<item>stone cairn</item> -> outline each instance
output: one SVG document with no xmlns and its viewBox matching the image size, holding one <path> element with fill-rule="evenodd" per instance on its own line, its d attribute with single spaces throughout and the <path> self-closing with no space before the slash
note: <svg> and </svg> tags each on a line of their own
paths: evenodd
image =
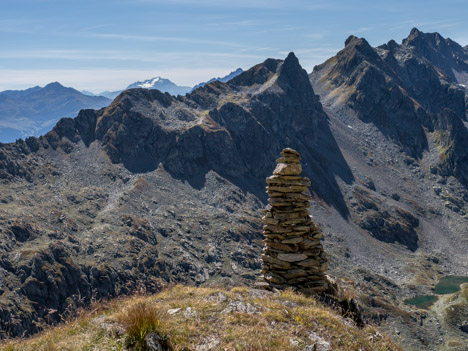
<svg viewBox="0 0 468 351">
<path fill-rule="evenodd" d="M 320 241 L 322 235 L 309 213 L 309 201 L 313 198 L 309 195 L 308 188 L 311 184 L 309 179 L 301 176 L 300 153 L 287 147 L 281 153 L 282 157 L 277 160 L 277 165 L 272 175 L 266 179 L 269 198 L 269 204 L 264 211 L 266 216 L 262 217 L 264 224 L 265 245 L 261 256 L 263 277 L 256 283 L 258 287 L 283 289 L 292 287 L 306 294 L 320 293 L 327 290 L 328 284 L 325 272 L 328 268 L 326 256 Z"/>
</svg>

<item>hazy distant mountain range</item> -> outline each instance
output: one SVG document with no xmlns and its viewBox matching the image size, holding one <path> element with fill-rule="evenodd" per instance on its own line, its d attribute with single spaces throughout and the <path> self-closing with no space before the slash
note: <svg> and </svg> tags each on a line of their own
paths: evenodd
<svg viewBox="0 0 468 351">
<path fill-rule="evenodd" d="M 9 90 L 0 92 L 0 142 L 12 142 L 19 138 L 24 138 L 28 136 L 38 136 L 46 133 L 54 126 L 59 119 L 66 116 L 71 117 L 75 117 L 81 109 L 86 108 L 98 109 L 108 105 L 112 101 L 106 97 L 98 96 L 90 96 L 83 94 L 72 88 L 63 87 L 59 82 L 49 84 L 42 88 L 37 86 L 26 90 Z"/>
<path fill-rule="evenodd" d="M 24 90 L 9 90 L 0 92 L 0 142 L 14 142 L 16 139 L 42 135 L 48 132 L 61 117 L 75 117 L 81 109 L 91 108 L 98 109 L 109 105 L 114 98 L 125 90 L 106 91 L 97 94 L 87 91 L 78 91 L 72 88 L 67 88 L 56 82 L 42 88 L 38 86 Z M 184 95 L 199 87 L 203 86 L 207 83 L 201 83 L 192 88 L 188 86 L 179 86 L 168 79 L 157 77 L 142 81 L 138 81 L 130 85 L 124 90 L 136 88 L 155 89 L 174 95 Z M 224 77 L 209 79 L 209 83 L 217 80 L 225 82 L 242 73 L 242 69 L 238 69 Z"/>
<path fill-rule="evenodd" d="M 105 91 L 98 94 L 98 95 L 113 99 L 125 90 L 136 88 L 152 89 L 156 89 L 170 94 L 175 96 L 180 95 L 184 95 L 189 92 L 190 92 L 192 88 L 188 86 L 179 86 L 174 83 L 168 79 L 163 78 L 158 76 L 144 81 L 140 81 L 130 84 L 127 88 L 123 90 L 113 91 Z"/>
<path fill-rule="evenodd" d="M 239 68 L 234 71 L 223 77 L 213 78 L 206 82 L 203 82 L 196 85 L 191 89 L 191 92 L 198 88 L 205 86 L 207 84 L 211 83 L 215 81 L 226 82 L 239 75 L 244 72 L 243 71 L 241 68 Z"/>
<path fill-rule="evenodd" d="M 184 95 L 192 91 L 209 83 L 216 81 L 226 82 L 235 77 L 243 72 L 242 68 L 238 68 L 238 69 L 234 71 L 223 77 L 213 78 L 206 82 L 199 83 L 193 87 L 185 86 L 179 86 L 174 83 L 168 79 L 163 78 L 158 76 L 144 81 L 140 81 L 130 84 L 127 88 L 123 90 L 113 91 L 105 91 L 98 94 L 90 94 L 96 96 L 94 95 L 104 96 L 113 99 L 125 90 L 135 88 L 156 89 L 162 92 L 166 92 L 174 96 L 180 95 Z M 84 94 L 89 94 L 91 93 L 83 91 Z"/>
</svg>

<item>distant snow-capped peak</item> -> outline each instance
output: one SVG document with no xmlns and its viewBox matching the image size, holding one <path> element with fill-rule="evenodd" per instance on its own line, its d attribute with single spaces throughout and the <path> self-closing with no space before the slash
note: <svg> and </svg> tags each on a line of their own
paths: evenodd
<svg viewBox="0 0 468 351">
<path fill-rule="evenodd" d="M 148 89 L 156 89 L 161 91 L 166 92 L 172 95 L 184 95 L 190 91 L 192 87 L 184 86 L 179 86 L 174 83 L 168 79 L 159 76 L 143 81 L 138 81 L 128 86 L 127 89 L 139 88 Z"/>
<path fill-rule="evenodd" d="M 144 81 L 139 81 L 132 84 L 127 87 L 127 89 L 134 88 L 154 89 L 162 85 L 163 84 L 175 84 L 170 81 L 170 80 L 162 78 L 158 76 Z"/>
<path fill-rule="evenodd" d="M 140 83 L 138 84 L 137 82 L 138 87 L 149 89 L 153 88 L 156 84 L 157 83 L 163 79 L 160 77 L 157 77 L 150 79 Z"/>
</svg>

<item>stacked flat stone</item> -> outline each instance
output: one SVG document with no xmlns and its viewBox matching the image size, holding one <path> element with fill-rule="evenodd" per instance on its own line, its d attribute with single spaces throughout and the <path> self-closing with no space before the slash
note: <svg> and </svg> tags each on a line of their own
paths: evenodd
<svg viewBox="0 0 468 351">
<path fill-rule="evenodd" d="M 325 291 L 328 287 L 325 272 L 328 268 L 326 256 L 321 243 L 322 234 L 308 212 L 310 198 L 308 188 L 311 184 L 308 178 L 300 176 L 302 169 L 300 162 L 300 153 L 287 147 L 282 152 L 272 176 L 265 179 L 268 185 L 266 189 L 269 196 L 269 204 L 266 209 L 263 219 L 264 225 L 265 246 L 261 257 L 262 261 L 263 284 L 280 289 L 293 287 L 305 293 L 319 293 Z"/>
</svg>

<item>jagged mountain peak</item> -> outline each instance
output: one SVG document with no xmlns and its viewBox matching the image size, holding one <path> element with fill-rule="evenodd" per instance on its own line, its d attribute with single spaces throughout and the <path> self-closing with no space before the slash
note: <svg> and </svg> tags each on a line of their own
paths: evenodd
<svg viewBox="0 0 468 351">
<path fill-rule="evenodd" d="M 359 38 L 351 35 L 345 42 L 345 47 L 337 53 L 335 57 L 314 68 L 314 72 L 319 71 L 326 72 L 327 78 L 336 86 L 341 86 L 346 80 L 348 85 L 352 85 L 358 82 L 365 82 L 367 79 L 362 80 L 362 72 L 367 72 L 367 77 L 375 81 L 376 76 L 381 81 L 382 72 L 376 73 L 381 70 L 384 63 L 374 48 L 363 38 Z"/>
<path fill-rule="evenodd" d="M 352 35 L 350 35 L 345 41 L 345 46 L 346 46 L 353 41 L 359 39 L 356 36 Z"/>
<path fill-rule="evenodd" d="M 314 93 L 310 84 L 307 73 L 300 64 L 298 59 L 293 52 L 290 52 L 282 64 L 280 68 L 278 73 L 278 77 L 277 81 L 279 86 L 283 89 L 287 91 L 290 89 L 294 90 L 296 94 L 301 95 L 306 95 L 311 97 L 311 99 L 315 102 L 319 100 L 314 98 Z"/>
<path fill-rule="evenodd" d="M 343 54 L 347 54 L 356 52 L 364 56 L 368 59 L 373 61 L 379 58 L 375 51 L 368 42 L 365 38 L 359 38 L 355 36 L 349 36 L 345 42 L 345 48 L 341 51 Z"/>
<path fill-rule="evenodd" d="M 234 93 L 243 95 L 250 94 L 264 84 L 272 79 L 284 61 L 270 58 L 261 63 L 256 65 L 238 75 L 224 83 L 223 81 L 217 80 L 213 81 L 194 90 L 189 94 L 187 95 L 188 101 L 192 100 L 199 104 L 205 108 L 211 108 L 217 104 L 220 96 L 225 95 L 231 95 Z"/>
<path fill-rule="evenodd" d="M 464 84 L 468 84 L 468 73 L 463 73 L 468 71 L 468 55 L 465 49 L 460 45 L 449 38 L 445 38 L 437 32 L 431 33 L 425 33 L 418 30 L 413 30 L 407 38 L 403 40 L 401 47 L 402 50 L 429 62 L 433 65 L 452 81 L 456 83 Z"/>
<path fill-rule="evenodd" d="M 391 39 L 385 44 L 383 44 L 377 47 L 377 49 L 389 50 L 389 51 L 393 52 L 401 46 L 393 39 Z"/>
<path fill-rule="evenodd" d="M 123 110 L 129 110 L 133 106 L 144 105 L 151 102 L 155 101 L 159 101 L 163 105 L 167 107 L 171 104 L 171 101 L 176 99 L 172 95 L 166 92 L 163 92 L 157 89 L 133 88 L 122 91 L 114 100 L 109 107 L 117 107 L 117 106 Z"/>
<path fill-rule="evenodd" d="M 409 36 L 412 37 L 420 36 L 422 33 L 418 28 L 414 27 L 410 30 L 410 32 Z"/>
<path fill-rule="evenodd" d="M 429 33 L 425 33 L 416 29 L 411 31 L 409 36 L 403 40 L 402 45 L 414 48 L 419 54 L 426 55 L 431 55 L 429 51 L 437 51 L 437 55 L 446 56 L 447 59 L 454 58 L 465 55 L 464 48 L 459 44 L 453 40 L 449 38 L 445 38 L 437 32 Z"/>
<path fill-rule="evenodd" d="M 282 60 L 268 58 L 262 63 L 257 65 L 242 73 L 228 82 L 230 86 L 238 87 L 245 86 L 245 87 L 264 84 L 272 78 L 276 77 L 278 82 L 285 82 L 289 79 L 288 76 L 302 77 L 307 76 L 307 72 L 303 69 L 294 53 L 290 52 L 283 62 Z"/>
<path fill-rule="evenodd" d="M 438 33 L 424 33 L 414 27 L 410 32 L 409 36 L 402 41 L 402 45 L 409 46 L 413 47 L 418 50 L 426 50 L 428 46 L 433 48 L 438 47 L 445 44 L 445 39 Z"/>
<path fill-rule="evenodd" d="M 294 52 L 290 52 L 284 61 L 282 67 L 281 66 L 282 71 L 288 72 L 295 71 L 302 71 L 303 69 L 299 62 L 299 61 Z"/>
<path fill-rule="evenodd" d="M 218 81 L 214 81 L 202 87 L 195 90 L 188 95 L 189 99 L 194 100 L 206 107 L 210 107 L 217 103 L 218 97 L 224 95 L 230 95 L 234 92 L 245 97 L 254 94 L 265 94 L 269 92 L 274 95 L 283 92 L 294 98 L 300 96 L 302 97 L 307 96 L 315 103 L 318 99 L 313 92 L 308 79 L 307 73 L 301 66 L 295 54 L 291 52 L 284 61 L 270 58 L 261 63 L 254 66 L 248 70 L 243 72 L 225 83 Z"/>
</svg>

